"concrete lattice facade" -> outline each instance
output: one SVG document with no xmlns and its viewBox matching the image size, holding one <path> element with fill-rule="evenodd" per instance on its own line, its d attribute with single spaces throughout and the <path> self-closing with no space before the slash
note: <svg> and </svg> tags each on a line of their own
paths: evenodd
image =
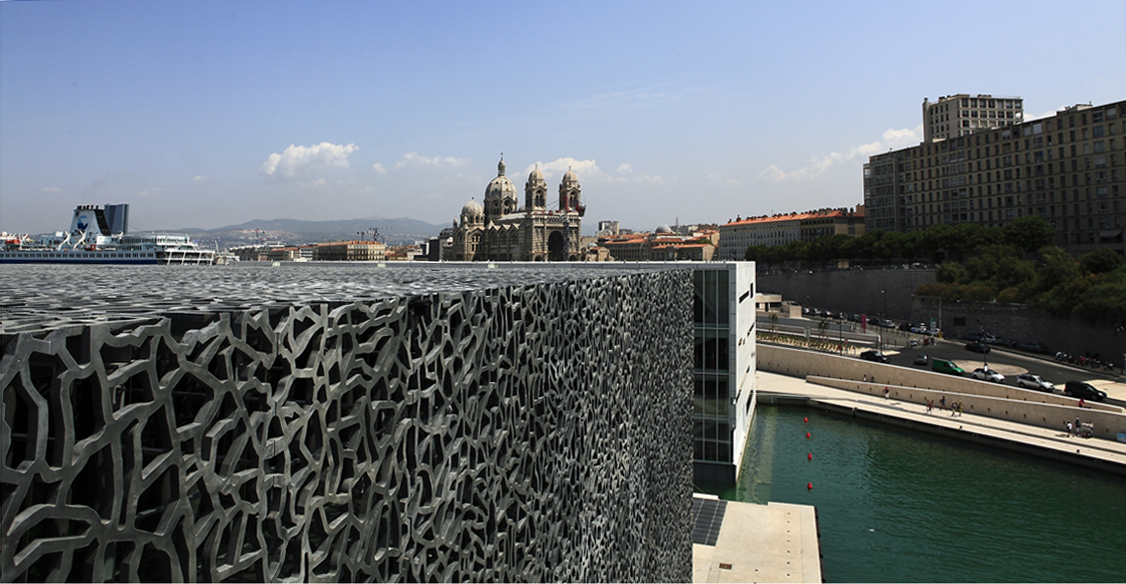
<svg viewBox="0 0 1126 584">
<path fill-rule="evenodd" d="M 37 292 L 4 290 L 3 421 L 0 425 L 3 542 L 0 565 L 5 580 L 306 581 L 688 581 L 691 577 L 691 275 L 688 270 L 531 273 L 519 270 L 446 271 L 357 269 L 342 267 L 176 273 L 98 272 L 121 285 L 123 275 L 163 282 L 186 276 L 197 283 L 198 303 L 155 295 L 129 301 L 100 296 L 69 319 Z M 270 300 L 256 308 L 239 299 L 250 281 Z M 262 282 L 283 272 L 293 280 L 270 288 Z M 36 272 L 55 286 L 63 286 L 67 276 Z M 81 289 L 99 284 L 88 273 Z"/>
</svg>

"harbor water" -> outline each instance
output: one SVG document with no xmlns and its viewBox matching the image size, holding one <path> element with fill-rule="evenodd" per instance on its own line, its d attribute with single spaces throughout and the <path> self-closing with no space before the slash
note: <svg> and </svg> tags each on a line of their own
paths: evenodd
<svg viewBox="0 0 1126 584">
<path fill-rule="evenodd" d="M 737 487 L 715 492 L 725 498 L 754 503 L 781 502 L 816 506 L 824 579 L 831 582 L 1119 582 L 1126 577 L 1126 479 L 1038 458 L 846 417 L 813 408 L 786 406 L 760 406 L 757 410 Z"/>
</svg>

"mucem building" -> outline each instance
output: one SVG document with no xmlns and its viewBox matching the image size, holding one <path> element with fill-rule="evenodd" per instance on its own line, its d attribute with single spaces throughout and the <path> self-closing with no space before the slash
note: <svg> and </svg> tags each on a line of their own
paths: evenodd
<svg viewBox="0 0 1126 584">
<path fill-rule="evenodd" d="M 334 266 L 128 267 L 4 266 L 5 282 L 36 282 L 0 289 L 0 341 L 3 345 L 0 439 L 0 573 L 5 581 L 688 581 L 692 578 L 693 342 L 693 269 L 640 269 L 622 266 L 409 267 L 383 269 L 371 264 Z"/>
<path fill-rule="evenodd" d="M 618 269 L 624 265 L 639 269 L 663 270 L 676 269 L 692 269 L 693 289 L 693 407 L 694 481 L 734 485 L 737 481 L 756 401 L 755 380 L 757 353 L 755 335 L 755 263 L 742 261 L 714 262 L 689 261 L 583 264 Z"/>
</svg>

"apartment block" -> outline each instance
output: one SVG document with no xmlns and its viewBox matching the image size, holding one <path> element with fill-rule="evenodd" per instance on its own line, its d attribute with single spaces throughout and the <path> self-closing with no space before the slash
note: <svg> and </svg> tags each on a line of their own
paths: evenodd
<svg viewBox="0 0 1126 584">
<path fill-rule="evenodd" d="M 755 245 L 780 246 L 795 241 L 811 241 L 823 235 L 845 234 L 856 237 L 863 235 L 866 227 L 865 215 L 866 211 L 864 205 L 857 205 L 856 209 L 821 209 L 807 212 L 756 216 L 744 218 L 740 217 L 719 227 L 720 234 L 717 260 L 742 260 L 748 247 Z"/>
<path fill-rule="evenodd" d="M 987 129 L 999 128 L 1018 124 L 1023 121 L 1023 98 L 986 95 L 959 94 L 940 97 L 938 102 L 929 102 L 925 97 L 922 106 L 923 112 L 924 142 L 969 135 Z"/>
<path fill-rule="evenodd" d="M 1102 105 L 1076 105 L 1057 112 L 1054 116 L 932 142 L 872 156 L 864 167 L 864 195 L 867 214 L 866 228 L 908 232 L 940 224 L 976 223 L 992 228 L 1028 215 L 1040 216 L 1056 228 L 1056 244 L 1074 254 L 1106 247 L 1126 255 L 1124 228 L 1126 217 L 1126 100 Z"/>
</svg>

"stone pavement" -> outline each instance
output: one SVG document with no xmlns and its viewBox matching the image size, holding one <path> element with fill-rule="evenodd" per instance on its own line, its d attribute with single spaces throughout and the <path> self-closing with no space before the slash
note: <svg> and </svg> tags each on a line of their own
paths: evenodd
<svg viewBox="0 0 1126 584">
<path fill-rule="evenodd" d="M 729 501 L 716 545 L 712 546 L 693 544 L 693 583 L 756 582 L 822 582 L 815 509 L 811 506 L 775 503 L 764 505 Z"/>
<path fill-rule="evenodd" d="M 906 422 L 926 424 L 954 432 L 965 433 L 969 439 L 984 438 L 1042 449 L 1054 458 L 1069 457 L 1087 458 L 1114 465 L 1126 472 L 1126 443 L 1097 438 L 1086 439 L 1068 435 L 1066 431 L 1028 425 L 1010 421 L 967 413 L 953 417 L 950 412 L 937 409 L 928 414 L 925 405 L 875 397 L 807 382 L 802 378 L 761 371 L 756 372 L 756 387 L 761 399 L 772 394 L 802 396 L 816 401 L 900 419 Z"/>
</svg>

